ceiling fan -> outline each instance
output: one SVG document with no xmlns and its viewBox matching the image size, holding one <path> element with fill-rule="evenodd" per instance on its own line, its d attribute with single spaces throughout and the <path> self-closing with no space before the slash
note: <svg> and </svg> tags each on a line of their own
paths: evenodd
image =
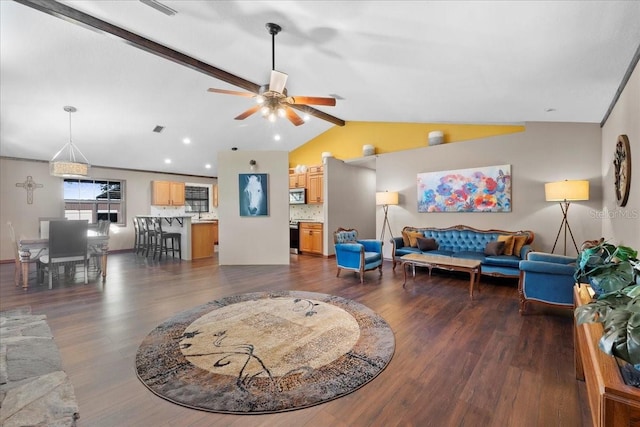
<svg viewBox="0 0 640 427">
<path fill-rule="evenodd" d="M 226 94 L 255 98 L 256 104 L 239 115 L 234 119 L 242 120 L 250 116 L 259 111 L 267 118 L 271 121 L 275 121 L 277 117 L 285 117 L 296 126 L 302 125 L 304 121 L 292 108 L 308 112 L 326 120 L 322 113 L 311 108 L 304 108 L 310 105 L 336 106 L 336 99 L 332 97 L 288 96 L 286 86 L 288 75 L 279 71 L 275 70 L 275 36 L 283 29 L 277 24 L 268 22 L 265 26 L 272 37 L 272 68 L 269 85 L 260 86 L 258 91 L 254 93 L 212 88 L 207 89 L 210 92 Z"/>
</svg>

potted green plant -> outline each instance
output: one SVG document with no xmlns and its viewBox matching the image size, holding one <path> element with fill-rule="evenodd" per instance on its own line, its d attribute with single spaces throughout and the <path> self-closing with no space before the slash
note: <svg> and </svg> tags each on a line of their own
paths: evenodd
<svg viewBox="0 0 640 427">
<path fill-rule="evenodd" d="M 583 248 L 578 257 L 575 278 L 578 282 L 588 282 L 595 292 L 595 298 L 590 302 L 575 309 L 575 315 L 577 324 L 599 322 L 603 324 L 603 334 L 599 341 L 599 348 L 606 353 L 616 357 L 640 369 L 640 263 L 637 251 L 627 246 L 616 246 L 601 240 Z M 632 384 L 638 386 L 639 382 Z"/>
</svg>

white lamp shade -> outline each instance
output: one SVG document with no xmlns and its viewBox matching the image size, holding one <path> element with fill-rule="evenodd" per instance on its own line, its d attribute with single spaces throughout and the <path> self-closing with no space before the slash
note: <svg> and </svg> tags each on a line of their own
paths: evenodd
<svg viewBox="0 0 640 427">
<path fill-rule="evenodd" d="M 85 163 L 74 162 L 68 161 L 51 161 L 50 164 L 50 173 L 52 176 L 65 177 L 87 177 L 89 169 L 89 165 Z"/>
<path fill-rule="evenodd" d="M 585 180 L 567 180 L 548 183 L 545 184 L 545 195 L 546 201 L 580 201 L 589 200 L 589 181 Z"/>
<path fill-rule="evenodd" d="M 398 203 L 398 192 L 391 192 L 385 191 L 387 192 L 377 192 L 376 195 L 376 205 L 397 205 Z"/>
</svg>

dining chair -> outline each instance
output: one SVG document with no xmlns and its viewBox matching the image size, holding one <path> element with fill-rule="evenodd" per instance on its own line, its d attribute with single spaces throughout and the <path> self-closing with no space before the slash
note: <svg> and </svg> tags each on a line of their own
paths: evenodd
<svg viewBox="0 0 640 427">
<path fill-rule="evenodd" d="M 9 235 L 12 243 L 12 247 L 14 252 L 15 263 L 15 267 L 14 278 L 16 286 L 20 286 L 22 275 L 22 262 L 20 258 L 18 238 L 16 236 L 14 228 L 11 221 L 6 223 L 9 228 Z M 42 255 L 46 253 L 47 249 L 42 249 L 36 254 L 31 254 L 31 258 L 27 261 L 30 265 L 32 264 L 36 265 L 38 258 Z"/>
<path fill-rule="evenodd" d="M 103 255 L 103 251 L 101 247 L 93 246 L 89 246 L 89 264 L 92 264 L 96 271 L 100 272 L 101 268 L 101 259 Z M 111 220 L 99 220 L 97 224 L 96 233 L 102 236 L 109 236 Z"/>
<path fill-rule="evenodd" d="M 59 267 L 63 264 L 67 273 L 74 271 L 76 265 L 82 264 L 84 271 L 84 284 L 88 283 L 88 240 L 87 236 L 88 226 L 88 220 L 65 220 L 61 221 L 49 221 L 49 242 L 48 246 L 49 250 L 48 254 L 41 256 L 39 260 L 39 280 L 41 283 L 45 272 L 48 272 L 48 279 L 49 289 L 52 289 L 53 278 L 54 274 L 58 275 Z"/>
<path fill-rule="evenodd" d="M 49 235 L 49 225 L 50 221 L 68 220 L 64 217 L 40 217 L 38 218 L 39 222 L 39 235 L 41 239 L 48 239 Z"/>
</svg>

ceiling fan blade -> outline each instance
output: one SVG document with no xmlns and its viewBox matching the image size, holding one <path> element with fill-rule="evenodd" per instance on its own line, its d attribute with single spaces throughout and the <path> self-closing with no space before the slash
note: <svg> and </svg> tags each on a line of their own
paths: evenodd
<svg viewBox="0 0 640 427">
<path fill-rule="evenodd" d="M 287 74 L 274 70 L 272 70 L 270 80 L 269 86 L 269 90 L 275 92 L 282 94 L 285 88 L 286 83 L 288 76 Z"/>
<path fill-rule="evenodd" d="M 210 88 L 206 91 L 217 93 L 227 94 L 240 96 L 247 97 L 255 97 L 256 95 L 252 93 L 229 90 L 212 88 Z"/>
<path fill-rule="evenodd" d="M 290 122 L 297 126 L 304 124 L 304 121 L 294 110 L 287 106 L 285 109 L 286 113 L 286 117 L 288 118 Z"/>
<path fill-rule="evenodd" d="M 246 118 L 260 110 L 261 106 L 259 105 L 255 105 L 242 113 L 236 117 L 235 116 L 235 120 L 242 120 Z"/>
<path fill-rule="evenodd" d="M 290 108 L 292 108 L 305 113 L 316 117 L 334 124 L 338 126 L 345 126 L 346 122 L 339 118 L 328 114 L 322 111 L 316 109 L 307 105 L 295 104 L 290 104 Z"/>
<path fill-rule="evenodd" d="M 299 96 L 291 97 L 287 98 L 287 101 L 292 104 L 314 105 L 335 106 L 336 104 L 336 99 L 329 97 L 319 97 Z"/>
</svg>

